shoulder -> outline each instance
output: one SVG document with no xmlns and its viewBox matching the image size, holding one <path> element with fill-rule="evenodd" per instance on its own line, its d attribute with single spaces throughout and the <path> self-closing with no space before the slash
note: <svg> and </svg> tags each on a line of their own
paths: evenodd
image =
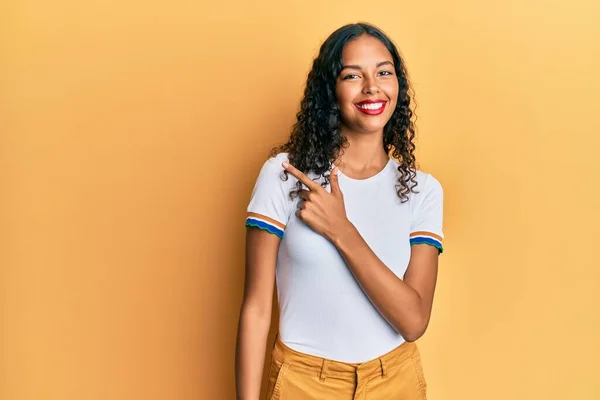
<svg viewBox="0 0 600 400">
<path fill-rule="evenodd" d="M 284 170 L 282 164 L 284 162 L 289 162 L 289 153 L 283 152 L 268 158 L 263 164 L 260 173 L 259 179 L 274 180 L 276 179 L 278 185 L 282 185 L 290 188 L 298 182 L 298 179 L 291 174 L 284 174 Z M 323 182 L 323 176 L 318 175 L 312 171 L 304 172 L 309 178 L 321 183 Z"/>
<path fill-rule="evenodd" d="M 281 153 L 269 158 L 262 165 L 254 186 L 247 209 L 248 214 L 247 217 L 246 226 L 251 226 L 265 229 L 282 237 L 286 225 L 289 218 L 290 208 L 292 203 L 289 197 L 290 190 L 295 182 L 291 176 L 286 179 L 281 163 L 287 160 L 287 154 Z"/>
<path fill-rule="evenodd" d="M 415 188 L 421 193 L 425 193 L 436 192 L 443 193 L 443 188 L 439 180 L 435 176 L 430 173 L 425 172 L 420 170 L 416 170 L 416 180 L 419 185 Z"/>
<path fill-rule="evenodd" d="M 433 209 L 441 208 L 444 200 L 444 195 L 442 186 L 439 180 L 432 174 L 423 171 L 417 170 L 416 175 L 417 186 L 412 190 L 416 191 L 410 194 L 411 199 L 410 200 L 412 211 L 417 214 Z"/>
<path fill-rule="evenodd" d="M 274 156 L 269 158 L 262 163 L 260 174 L 263 175 L 267 174 L 270 176 L 281 176 L 284 170 L 282 164 L 284 162 L 288 162 L 288 153 L 279 153 Z"/>
<path fill-rule="evenodd" d="M 289 153 L 285 152 L 280 152 L 282 153 L 279 153 L 273 157 L 271 157 L 266 161 L 273 162 L 285 162 L 289 161 Z"/>
<path fill-rule="evenodd" d="M 262 187 L 281 188 L 290 188 L 297 182 L 296 178 L 291 175 L 285 176 L 282 164 L 284 162 L 288 162 L 288 153 L 278 153 L 276 156 L 270 157 L 265 161 L 263 163 L 260 169 L 257 180 L 257 185 Z"/>
<path fill-rule="evenodd" d="M 443 189 L 441 184 L 439 180 L 432 174 L 418 169 L 414 169 L 413 172 L 415 172 L 415 180 L 417 184 L 414 188 L 414 192 L 411 193 L 409 197 L 412 197 L 417 199 L 424 197 L 427 193 L 431 193 L 433 192 L 441 194 L 443 193 Z M 392 158 L 394 167 L 397 169 L 400 165 L 397 160 L 393 159 Z"/>
<path fill-rule="evenodd" d="M 275 171 L 279 172 L 283 170 L 282 163 L 284 162 L 288 162 L 288 153 L 279 153 L 276 155 L 268 158 L 263 164 L 261 169 L 264 170 Z"/>
</svg>

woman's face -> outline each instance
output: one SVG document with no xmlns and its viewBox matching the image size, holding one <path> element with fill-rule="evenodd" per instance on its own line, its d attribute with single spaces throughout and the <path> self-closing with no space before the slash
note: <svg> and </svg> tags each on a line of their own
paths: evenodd
<svg viewBox="0 0 600 400">
<path fill-rule="evenodd" d="M 372 133 L 382 131 L 394 112 L 398 96 L 398 82 L 391 54 L 382 42 L 370 35 L 362 35 L 345 45 L 342 54 L 343 66 L 336 82 L 336 94 L 341 113 L 342 123 L 342 129 L 348 130 L 359 133 Z"/>
</svg>

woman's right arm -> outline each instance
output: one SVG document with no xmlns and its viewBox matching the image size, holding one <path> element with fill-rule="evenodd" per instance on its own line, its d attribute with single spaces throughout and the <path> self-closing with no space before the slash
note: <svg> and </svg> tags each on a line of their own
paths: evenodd
<svg viewBox="0 0 600 400">
<path fill-rule="evenodd" d="M 244 294 L 239 319 L 236 348 L 235 365 L 237 400 L 259 400 L 266 349 L 266 343 L 271 321 L 273 295 L 277 255 L 280 240 L 278 236 L 254 227 L 248 227 L 246 231 L 246 250 Z"/>
</svg>

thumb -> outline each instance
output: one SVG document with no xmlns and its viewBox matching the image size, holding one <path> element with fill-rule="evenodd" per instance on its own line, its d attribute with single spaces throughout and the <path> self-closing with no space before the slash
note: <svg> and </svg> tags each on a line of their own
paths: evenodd
<svg viewBox="0 0 600 400">
<path fill-rule="evenodd" d="M 343 195 L 339 186 L 339 170 L 337 166 L 333 169 L 333 170 L 330 176 L 331 192 L 334 195 L 339 197 Z"/>
</svg>

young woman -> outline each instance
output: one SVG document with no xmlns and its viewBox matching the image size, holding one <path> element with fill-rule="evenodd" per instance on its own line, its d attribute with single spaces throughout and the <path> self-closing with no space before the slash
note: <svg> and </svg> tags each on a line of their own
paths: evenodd
<svg viewBox="0 0 600 400">
<path fill-rule="evenodd" d="M 236 352 L 236 385 L 238 399 L 258 400 L 271 313 L 273 287 L 276 280 L 280 314 L 279 334 L 273 346 L 267 398 L 290 400 L 331 399 L 426 399 L 426 385 L 415 340 L 423 335 L 429 322 L 437 275 L 438 257 L 442 250 L 442 186 L 433 176 L 416 169 L 410 90 L 404 63 L 396 47 L 382 31 L 373 26 L 361 23 L 341 27 L 324 42 L 308 76 L 303 100 L 289 141 L 274 150 L 261 169 L 248 206 L 245 293 L 241 311 Z"/>
</svg>

